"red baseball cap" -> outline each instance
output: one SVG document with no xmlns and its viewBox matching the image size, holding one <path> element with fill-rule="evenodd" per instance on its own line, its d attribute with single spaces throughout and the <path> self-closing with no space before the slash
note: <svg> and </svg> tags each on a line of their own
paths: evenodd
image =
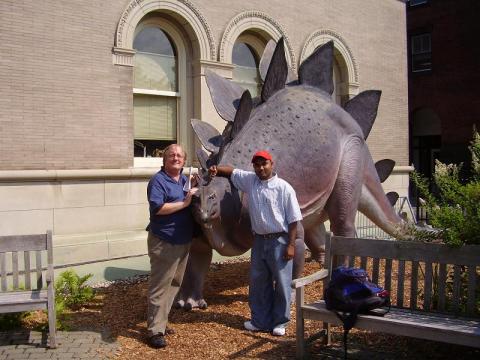
<svg viewBox="0 0 480 360">
<path fill-rule="evenodd" d="M 268 160 L 272 161 L 272 157 L 270 153 L 268 151 L 264 150 L 260 150 L 255 153 L 252 158 L 252 164 L 258 156 L 267 160 Z"/>
</svg>

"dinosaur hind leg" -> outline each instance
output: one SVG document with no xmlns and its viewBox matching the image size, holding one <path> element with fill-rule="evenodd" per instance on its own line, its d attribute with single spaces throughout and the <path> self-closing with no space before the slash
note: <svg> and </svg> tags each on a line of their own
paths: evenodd
<svg viewBox="0 0 480 360">
<path fill-rule="evenodd" d="M 355 218 L 361 193 L 364 167 L 364 144 L 362 140 L 358 138 L 351 138 L 345 145 L 341 162 L 334 188 L 326 205 L 326 208 L 330 221 L 331 230 L 336 236 L 355 237 Z M 339 259 L 339 264 L 348 263 L 348 258 Z"/>
</svg>

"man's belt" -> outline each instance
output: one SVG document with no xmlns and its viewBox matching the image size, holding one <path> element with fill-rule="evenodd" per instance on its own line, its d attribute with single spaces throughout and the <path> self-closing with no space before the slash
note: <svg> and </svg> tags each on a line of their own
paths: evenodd
<svg viewBox="0 0 480 360">
<path fill-rule="evenodd" d="M 288 234 L 285 232 L 275 232 L 277 233 L 259 234 L 255 233 L 255 236 L 260 238 L 264 240 L 268 240 L 280 237 Z"/>
</svg>

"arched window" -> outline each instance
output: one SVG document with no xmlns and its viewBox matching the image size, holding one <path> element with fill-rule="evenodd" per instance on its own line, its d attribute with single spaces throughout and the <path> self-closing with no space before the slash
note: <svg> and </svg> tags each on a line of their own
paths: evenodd
<svg viewBox="0 0 480 360">
<path fill-rule="evenodd" d="M 252 97 L 258 96 L 260 94 L 261 86 L 261 82 L 258 68 L 259 60 L 257 55 L 251 46 L 244 42 L 238 41 L 234 45 L 232 55 L 232 62 L 235 66 L 233 72 L 233 81 L 245 89 L 250 91 Z"/>
<path fill-rule="evenodd" d="M 178 86 L 177 53 L 173 42 L 165 31 L 155 26 L 149 26 L 140 30 L 134 38 L 133 47 L 136 51 L 134 69 L 133 107 L 134 111 L 134 153 L 136 157 L 159 156 L 160 150 L 177 141 L 177 99 L 179 95 Z"/>
<path fill-rule="evenodd" d="M 343 105 L 343 101 L 342 97 L 344 96 L 342 86 L 341 72 L 339 67 L 337 61 L 334 60 L 333 69 L 333 75 L 334 91 L 332 94 L 332 98 L 335 103 L 341 106 Z"/>
</svg>

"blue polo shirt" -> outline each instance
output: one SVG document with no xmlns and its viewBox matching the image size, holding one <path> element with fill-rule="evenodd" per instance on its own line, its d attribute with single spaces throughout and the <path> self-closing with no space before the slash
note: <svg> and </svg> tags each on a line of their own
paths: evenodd
<svg viewBox="0 0 480 360">
<path fill-rule="evenodd" d="M 193 218 L 190 210 L 188 207 L 174 213 L 167 215 L 155 215 L 162 205 L 166 203 L 184 201 L 186 193 L 182 189 L 187 180 L 186 176 L 182 174 L 178 182 L 173 179 L 166 173 L 163 168 L 150 179 L 147 189 L 147 195 L 149 203 L 150 221 L 147 230 L 151 231 L 163 240 L 173 244 L 184 244 L 188 243 L 192 240 Z"/>
</svg>

